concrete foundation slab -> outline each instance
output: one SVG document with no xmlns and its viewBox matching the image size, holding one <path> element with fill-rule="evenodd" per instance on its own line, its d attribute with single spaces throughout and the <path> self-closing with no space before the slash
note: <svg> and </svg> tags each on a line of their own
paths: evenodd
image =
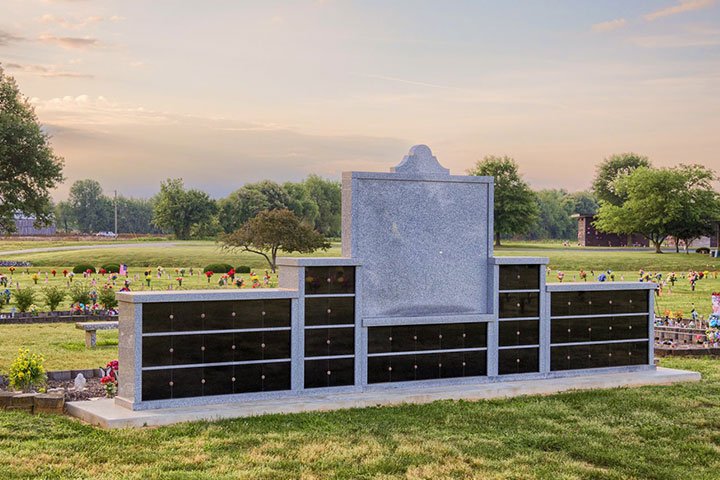
<svg viewBox="0 0 720 480">
<path fill-rule="evenodd" d="M 281 413 L 294 413 L 368 407 L 381 405 L 420 404 L 441 400 L 476 400 L 512 397 L 526 395 L 546 395 L 565 391 L 655 385 L 667 385 L 683 382 L 700 381 L 700 373 L 659 367 L 645 371 L 601 374 L 596 373 L 568 377 L 510 381 L 417 388 L 417 386 L 386 388 L 355 393 L 323 394 L 273 400 L 260 400 L 227 404 L 135 411 L 118 406 L 110 398 L 91 401 L 70 402 L 66 405 L 68 413 L 89 423 L 104 428 L 118 428 L 168 425 L 183 422 L 236 418 Z"/>
</svg>

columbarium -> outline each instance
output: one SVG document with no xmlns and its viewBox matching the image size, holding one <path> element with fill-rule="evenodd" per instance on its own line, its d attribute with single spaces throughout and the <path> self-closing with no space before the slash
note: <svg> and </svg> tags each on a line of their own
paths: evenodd
<svg viewBox="0 0 720 480">
<path fill-rule="evenodd" d="M 114 407 L 133 412 L 116 418 L 145 418 L 144 424 L 171 423 L 148 415 L 150 411 L 187 411 L 177 420 L 434 400 L 442 398 L 484 398 L 585 388 L 660 383 L 693 379 L 697 376 L 653 366 L 653 283 L 546 283 L 546 258 L 493 256 L 493 177 L 451 175 L 425 145 L 417 145 L 389 173 L 353 172 L 342 174 L 342 257 L 283 258 L 279 260 L 279 289 L 140 292 L 120 293 L 120 384 Z M 88 413 L 79 415 L 96 423 L 104 424 Z M 193 418 L 192 411 L 206 413 Z"/>
</svg>

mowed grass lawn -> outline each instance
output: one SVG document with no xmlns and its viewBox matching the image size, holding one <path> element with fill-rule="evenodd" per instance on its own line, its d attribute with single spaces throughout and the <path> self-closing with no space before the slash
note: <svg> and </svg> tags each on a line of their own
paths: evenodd
<svg viewBox="0 0 720 480">
<path fill-rule="evenodd" d="M 274 415 L 245 419 L 194 423 L 149 429 L 103 431 L 64 416 L 34 416 L 12 412 L 0 412 L 0 471 L 4 480 L 20 478 L 237 479 L 407 479 L 507 479 L 717 479 L 720 468 L 720 361 L 711 359 L 667 359 L 662 365 L 699 371 L 704 375 L 701 383 L 566 393 L 543 397 L 535 396 L 480 402 L 444 401 L 428 404 L 287 415 Z"/>
</svg>

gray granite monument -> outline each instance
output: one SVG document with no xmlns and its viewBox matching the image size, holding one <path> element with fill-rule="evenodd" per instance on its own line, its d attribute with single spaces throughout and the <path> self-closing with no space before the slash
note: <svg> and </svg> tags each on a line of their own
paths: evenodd
<svg viewBox="0 0 720 480">
<path fill-rule="evenodd" d="M 546 285 L 546 258 L 495 257 L 493 253 L 493 178 L 455 175 L 443 168 L 427 146 L 417 145 L 390 173 L 346 172 L 342 179 L 342 258 L 280 258 L 280 288 L 274 289 L 120 293 L 120 385 L 116 404 L 134 411 L 215 403 L 253 405 L 259 412 L 276 399 L 351 398 L 357 405 L 364 403 L 351 395 L 373 395 L 394 389 L 409 398 L 412 392 L 434 387 L 440 398 L 454 398 L 453 386 L 478 387 L 500 383 L 567 378 L 591 378 L 600 374 L 653 372 L 653 283 L 569 283 Z"/>
</svg>

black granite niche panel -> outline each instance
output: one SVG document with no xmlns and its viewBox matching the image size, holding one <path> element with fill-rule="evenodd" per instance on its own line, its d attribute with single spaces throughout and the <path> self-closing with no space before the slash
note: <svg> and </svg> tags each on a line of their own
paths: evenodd
<svg viewBox="0 0 720 480">
<path fill-rule="evenodd" d="M 142 347 L 144 367 L 247 361 L 253 361 L 273 359 L 282 359 L 290 357 L 290 330 L 274 331 L 241 332 L 216 334 L 176 335 L 143 337 L 143 343 Z"/>
<path fill-rule="evenodd" d="M 602 291 L 551 292 L 551 316 L 592 315 L 626 313 L 648 313 L 648 290 L 606 290 Z"/>
<path fill-rule="evenodd" d="M 368 384 L 394 382 L 480 376 L 487 376 L 486 351 L 471 351 L 469 352 L 453 352 L 421 354 L 422 353 L 400 355 L 368 357 Z"/>
<path fill-rule="evenodd" d="M 528 290 L 540 288 L 540 269 L 538 265 L 503 265 L 499 267 L 499 290 Z"/>
<path fill-rule="evenodd" d="M 539 320 L 534 320 L 516 321 L 508 320 L 499 322 L 499 346 L 529 345 L 535 345 L 539 344 Z"/>
<path fill-rule="evenodd" d="M 306 298 L 305 303 L 305 325 L 313 326 L 320 325 L 339 325 L 343 324 L 350 325 L 354 325 L 355 321 L 355 297 L 319 297 L 317 298 Z"/>
<path fill-rule="evenodd" d="M 290 327 L 291 309 L 291 299 L 273 299 L 271 300 L 258 300 L 199 302 L 147 303 L 142 305 L 143 315 L 143 333 L 150 333 L 210 330 L 241 329 L 284 327 Z"/>
<path fill-rule="evenodd" d="M 352 355 L 354 354 L 354 328 L 324 328 L 320 329 L 305 329 L 305 357 Z"/>
<path fill-rule="evenodd" d="M 641 342 L 628 342 L 604 344 L 593 344 L 570 346 L 561 346 L 551 347 L 551 363 L 550 367 L 552 371 L 597 368 L 639 365 L 648 363 L 648 341 Z"/>
<path fill-rule="evenodd" d="M 305 295 L 322 294 L 351 294 L 355 293 L 355 267 L 345 266 L 336 266 L 332 267 L 305 267 Z"/>
<path fill-rule="evenodd" d="M 649 326 L 649 319 L 647 315 L 632 316 L 596 317 L 582 318 L 560 318 L 551 320 L 551 344 L 564 343 L 641 339 L 648 338 Z"/>
<path fill-rule="evenodd" d="M 458 323 L 456 324 L 438 324 L 383 327 L 369 327 L 368 332 L 368 353 L 375 353 L 406 352 L 413 351 L 458 349 L 469 348 L 482 348 L 487 346 L 487 323 Z"/>
<path fill-rule="evenodd" d="M 354 385 L 354 358 L 342 358 L 340 359 L 332 359 L 306 360 L 304 364 L 304 388 L 310 388 L 333 387 Z"/>
<path fill-rule="evenodd" d="M 517 349 L 502 349 L 498 351 L 498 373 L 501 375 L 508 374 L 531 373 L 539 371 L 539 348 L 519 348 Z"/>
<path fill-rule="evenodd" d="M 499 293 L 499 318 L 512 318 L 535 317 L 539 317 L 539 293 L 534 293 L 527 292 L 523 293 Z"/>
<path fill-rule="evenodd" d="M 243 393 L 285 390 L 290 390 L 290 361 L 284 362 L 226 366 L 211 366 L 191 368 L 183 368 L 143 371 L 142 376 L 142 400 L 145 401 Z"/>
</svg>

